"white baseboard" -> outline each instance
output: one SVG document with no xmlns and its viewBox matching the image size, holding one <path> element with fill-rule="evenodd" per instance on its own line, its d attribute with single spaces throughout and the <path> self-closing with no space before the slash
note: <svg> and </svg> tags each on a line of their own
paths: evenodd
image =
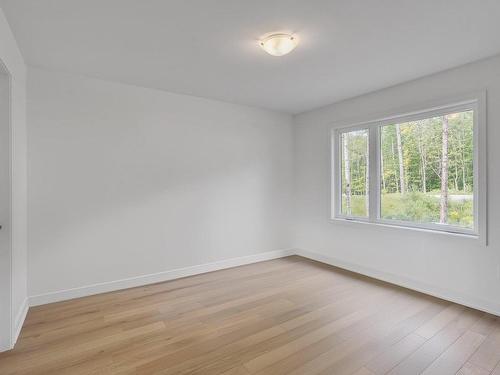
<svg viewBox="0 0 500 375">
<path fill-rule="evenodd" d="M 156 273 L 96 284 L 75 288 L 36 295 L 29 297 L 29 305 L 34 306 L 82 297 L 97 294 L 162 282 L 195 275 L 224 269 L 288 256 L 295 254 L 293 249 L 283 249 L 241 257 L 228 259 L 200 265 L 193 266 Z"/>
<path fill-rule="evenodd" d="M 454 291 L 431 285 L 412 279 L 362 266 L 325 255 L 301 249 L 295 249 L 295 254 L 307 258 L 370 277 L 410 289 L 439 298 L 489 313 L 500 316 L 500 302 L 486 300 Z"/>
<path fill-rule="evenodd" d="M 29 298 L 29 306 L 34 306 L 118 290 L 141 286 L 224 269 L 288 256 L 295 254 L 307 258 L 400 286 L 489 313 L 500 316 L 500 303 L 479 298 L 425 283 L 412 279 L 347 262 L 333 257 L 301 249 L 284 249 L 224 260 L 151 274 L 107 282 L 31 296 Z M 16 326 L 15 337 L 16 340 L 28 309 L 28 304 L 26 302 L 16 318 Z"/>
<path fill-rule="evenodd" d="M 12 348 L 13 348 L 18 338 L 25 320 L 29 309 L 29 299 L 25 298 L 22 305 L 17 314 L 14 323 L 13 335 L 12 340 Z"/>
<path fill-rule="evenodd" d="M 12 322 L 10 342 L 6 340 L 5 344 L 0 345 L 0 352 L 7 351 L 13 349 L 18 338 L 25 320 L 27 314 L 29 309 L 29 299 L 25 298 L 15 317 L 14 321 Z"/>
</svg>

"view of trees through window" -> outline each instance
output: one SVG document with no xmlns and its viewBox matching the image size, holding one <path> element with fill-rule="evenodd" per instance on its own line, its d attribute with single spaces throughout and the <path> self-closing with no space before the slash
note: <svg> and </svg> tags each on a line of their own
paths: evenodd
<svg viewBox="0 0 500 375">
<path fill-rule="evenodd" d="M 380 126 L 380 192 L 380 218 L 419 223 L 437 223 L 469 228 L 474 228 L 473 193 L 474 188 L 473 163 L 473 111 L 466 111 L 409 122 Z M 369 181 L 368 166 L 368 129 L 341 133 L 341 174 L 342 194 L 341 213 L 348 216 L 367 217 Z"/>
<path fill-rule="evenodd" d="M 368 212 L 369 201 L 368 197 L 369 185 L 368 157 L 369 153 L 368 130 L 365 129 L 361 130 L 342 133 L 341 147 L 342 159 L 342 173 L 341 177 L 342 185 L 342 196 L 341 211 L 343 215 L 351 216 L 364 217 L 368 216 Z"/>
<path fill-rule="evenodd" d="M 406 123 L 384 126 L 381 130 L 381 218 L 388 219 L 408 220 L 416 222 L 449 224 L 469 228 L 473 228 L 473 111 L 466 111 Z"/>
</svg>

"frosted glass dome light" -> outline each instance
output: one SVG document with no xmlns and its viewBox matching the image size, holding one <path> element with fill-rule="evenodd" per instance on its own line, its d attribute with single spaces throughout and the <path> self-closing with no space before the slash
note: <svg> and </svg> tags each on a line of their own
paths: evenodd
<svg viewBox="0 0 500 375">
<path fill-rule="evenodd" d="M 297 46 L 298 42 L 297 38 L 295 36 L 287 34 L 272 34 L 259 41 L 259 43 L 263 50 L 273 56 L 282 56 L 287 54 L 291 52 Z"/>
</svg>

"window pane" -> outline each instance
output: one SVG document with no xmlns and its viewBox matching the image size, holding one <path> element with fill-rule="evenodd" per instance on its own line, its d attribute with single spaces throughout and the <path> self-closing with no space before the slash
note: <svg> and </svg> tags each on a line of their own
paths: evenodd
<svg viewBox="0 0 500 375">
<path fill-rule="evenodd" d="M 381 127 L 381 218 L 424 223 L 435 223 L 470 228 L 474 228 L 473 192 L 473 110 Z"/>
<path fill-rule="evenodd" d="M 369 145 L 368 138 L 368 129 L 363 130 L 347 132 L 341 134 L 341 198 L 341 214 L 349 216 L 368 217 L 368 189 L 369 185 L 368 166 L 368 149 Z"/>
</svg>

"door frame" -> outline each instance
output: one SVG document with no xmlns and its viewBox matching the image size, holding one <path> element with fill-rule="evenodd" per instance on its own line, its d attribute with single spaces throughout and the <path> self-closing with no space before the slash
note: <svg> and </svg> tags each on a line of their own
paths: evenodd
<svg viewBox="0 0 500 375">
<path fill-rule="evenodd" d="M 6 189 L 7 197 L 5 200 L 5 204 L 7 212 L 1 222 L 0 236 L 7 236 L 5 243 L 1 245 L 6 247 L 5 251 L 0 249 L 0 294 L 1 298 L 0 305 L 0 351 L 8 350 L 13 348 L 13 321 L 12 288 L 13 284 L 12 275 L 13 260 L 12 251 L 12 183 L 13 142 L 12 121 L 12 75 L 4 62 L 0 58 L 0 66 L 1 84 L 6 83 L 6 97 L 1 96 L 0 100 L 5 102 L 0 104 L 0 108 L 5 106 L 6 114 L 4 115 L 0 112 L 0 132 L 7 135 L 8 141 L 0 145 L 0 147 L 7 147 L 6 157 L 7 176 Z M 0 163 L 5 163 L 1 159 Z M 0 201 L 4 201 L 1 197 Z"/>
</svg>

